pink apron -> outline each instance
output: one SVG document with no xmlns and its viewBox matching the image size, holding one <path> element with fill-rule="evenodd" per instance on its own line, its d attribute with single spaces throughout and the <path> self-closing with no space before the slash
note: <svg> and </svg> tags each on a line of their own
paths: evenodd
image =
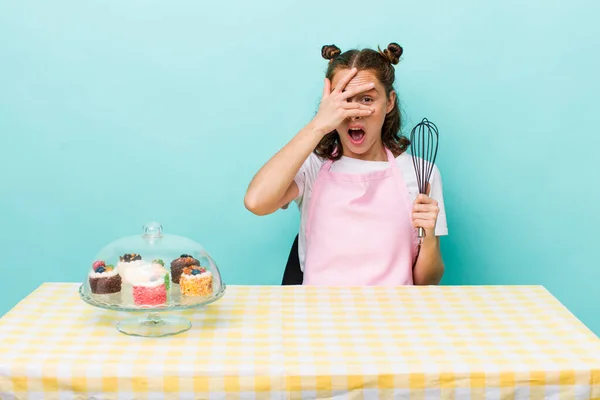
<svg viewBox="0 0 600 400">
<path fill-rule="evenodd" d="M 412 202 L 404 180 L 392 153 L 386 148 L 389 166 L 383 170 L 359 174 L 338 173 L 330 171 L 332 161 L 328 160 L 323 165 L 315 182 L 308 210 L 306 230 L 306 253 L 303 285 L 358 286 L 373 285 L 388 286 L 413 285 L 412 271 L 418 248 L 417 232 L 411 224 Z"/>
</svg>

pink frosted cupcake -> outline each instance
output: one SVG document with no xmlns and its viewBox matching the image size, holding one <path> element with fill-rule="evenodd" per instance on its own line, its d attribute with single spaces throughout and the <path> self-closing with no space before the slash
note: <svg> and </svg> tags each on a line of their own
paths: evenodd
<svg viewBox="0 0 600 400">
<path fill-rule="evenodd" d="M 167 299 L 167 292 L 170 286 L 170 278 L 167 270 L 157 260 L 148 266 L 144 266 L 128 271 L 128 277 L 133 287 L 133 294 L 134 304 L 140 306 L 154 306 L 166 304 Z"/>
</svg>

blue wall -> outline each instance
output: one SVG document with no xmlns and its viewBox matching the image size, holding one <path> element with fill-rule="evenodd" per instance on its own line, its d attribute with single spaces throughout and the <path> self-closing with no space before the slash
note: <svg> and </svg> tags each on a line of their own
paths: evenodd
<svg viewBox="0 0 600 400">
<path fill-rule="evenodd" d="M 137 233 L 144 222 L 158 219 L 167 231 L 198 239 L 216 258 L 228 284 L 278 284 L 298 222 L 296 209 L 260 218 L 243 209 L 243 193 L 256 170 L 314 115 L 327 62 L 319 57 L 322 44 L 334 43 L 342 48 L 384 45 L 397 40 L 405 49 L 404 61 L 397 67 L 399 89 L 408 129 L 425 115 L 441 128 L 439 164 L 444 179 L 450 234 L 442 243 L 447 265 L 446 284 L 543 284 L 598 334 L 600 265 L 597 260 L 600 191 L 594 174 L 600 122 L 598 107 L 600 57 L 597 50 L 599 2 L 589 1 L 459 1 L 380 1 L 380 9 L 368 9 L 374 2 L 354 1 L 211 2 L 187 1 L 56 1 L 50 2 L 0 1 L 0 241 L 2 264 L 0 315 L 43 281 L 81 281 L 96 251 L 115 238 Z"/>
</svg>

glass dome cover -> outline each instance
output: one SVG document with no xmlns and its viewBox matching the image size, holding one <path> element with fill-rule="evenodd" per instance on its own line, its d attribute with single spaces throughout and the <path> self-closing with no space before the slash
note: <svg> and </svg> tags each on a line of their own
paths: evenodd
<svg viewBox="0 0 600 400">
<path fill-rule="evenodd" d="M 163 233 L 162 225 L 152 222 L 145 225 L 141 234 L 122 238 L 110 243 L 98 252 L 86 270 L 86 275 L 80 290 L 81 297 L 87 302 L 98 307 L 128 311 L 155 311 L 187 308 L 209 303 L 221 297 L 225 289 L 218 266 L 204 248 L 198 243 L 186 237 Z"/>
</svg>

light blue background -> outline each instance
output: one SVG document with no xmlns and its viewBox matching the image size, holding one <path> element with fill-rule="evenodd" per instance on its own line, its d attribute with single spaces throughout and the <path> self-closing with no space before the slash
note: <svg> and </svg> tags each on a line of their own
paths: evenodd
<svg viewBox="0 0 600 400">
<path fill-rule="evenodd" d="M 279 284 L 298 221 L 296 208 L 267 217 L 254 217 L 242 207 L 245 190 L 255 171 L 315 114 L 327 62 L 320 57 L 321 45 L 334 43 L 343 48 L 385 45 L 395 40 L 405 47 L 405 58 L 397 68 L 398 86 L 408 130 L 425 115 L 439 126 L 442 137 L 438 164 L 443 174 L 450 236 L 442 241 L 447 268 L 445 284 L 543 284 L 596 333 L 600 333 L 598 239 L 600 193 L 596 171 L 599 117 L 597 95 L 600 91 L 597 17 L 600 7 L 595 1 L 358 1 L 112 1 L 5 1 L 0 2 L 0 177 L 1 315 L 43 281 L 82 281 L 97 250 L 116 238 L 138 233 L 144 221 L 159 220 L 167 232 L 188 236 L 202 243 L 217 260 L 228 284 Z"/>
</svg>

